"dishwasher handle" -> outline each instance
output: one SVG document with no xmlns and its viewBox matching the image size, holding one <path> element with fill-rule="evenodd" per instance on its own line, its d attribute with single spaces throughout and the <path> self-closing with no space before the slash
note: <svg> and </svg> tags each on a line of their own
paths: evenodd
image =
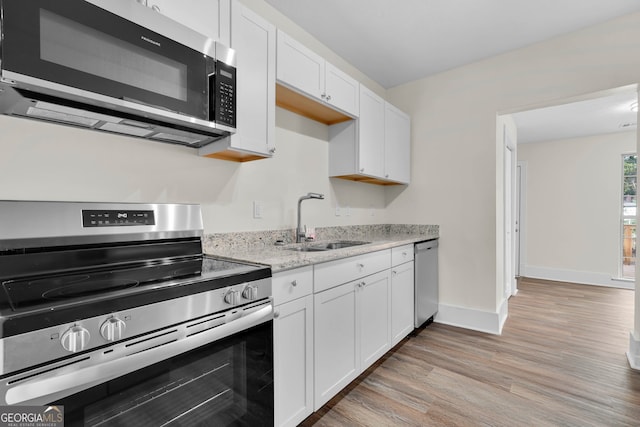
<svg viewBox="0 0 640 427">
<path fill-rule="evenodd" d="M 438 239 L 433 239 L 435 240 L 431 240 L 415 244 L 415 252 L 421 252 L 433 249 L 438 247 Z"/>
</svg>

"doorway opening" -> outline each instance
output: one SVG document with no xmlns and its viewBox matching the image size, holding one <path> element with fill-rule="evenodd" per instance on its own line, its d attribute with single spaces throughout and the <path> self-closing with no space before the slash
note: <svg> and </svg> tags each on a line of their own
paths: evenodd
<svg viewBox="0 0 640 427">
<path fill-rule="evenodd" d="M 637 113 L 631 109 L 631 104 L 637 101 L 637 85 L 630 86 L 559 102 L 554 105 L 531 109 L 498 116 L 499 124 L 511 120 L 515 129 L 515 150 L 508 150 L 508 136 L 501 137 L 501 157 L 503 204 L 498 211 L 503 223 L 498 225 L 502 246 L 498 259 L 503 261 L 504 298 L 508 298 L 510 289 L 517 290 L 517 286 L 512 286 L 518 276 L 549 280 L 626 288 L 634 288 L 633 280 L 621 280 L 623 267 L 627 266 L 624 274 L 629 274 L 629 265 L 635 266 L 635 204 L 633 213 L 624 203 L 633 194 L 626 194 L 620 180 L 624 170 L 619 157 L 637 149 Z M 636 182 L 637 167 L 626 180 Z M 625 243 L 632 251 L 622 249 Z"/>
</svg>

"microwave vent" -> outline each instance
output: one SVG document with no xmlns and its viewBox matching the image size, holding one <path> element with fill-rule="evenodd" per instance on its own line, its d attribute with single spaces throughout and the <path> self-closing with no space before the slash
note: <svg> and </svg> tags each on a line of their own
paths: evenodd
<svg viewBox="0 0 640 427">
<path fill-rule="evenodd" d="M 186 134 L 182 135 L 174 134 L 162 133 L 158 133 L 158 134 L 151 136 L 151 138 L 163 141 L 175 142 L 176 143 L 193 145 L 194 144 L 205 141 L 207 139 L 195 134 Z"/>
<path fill-rule="evenodd" d="M 85 127 L 92 127 L 100 121 L 97 120 L 66 113 L 35 107 L 29 107 L 26 112 L 27 117 L 35 118 L 65 123 L 77 125 Z"/>
<path fill-rule="evenodd" d="M 98 128 L 99 129 L 117 133 L 124 134 L 132 136 L 143 137 L 147 136 L 153 133 L 154 131 L 149 129 L 136 126 L 132 126 L 123 124 L 110 123 L 106 123 Z"/>
</svg>

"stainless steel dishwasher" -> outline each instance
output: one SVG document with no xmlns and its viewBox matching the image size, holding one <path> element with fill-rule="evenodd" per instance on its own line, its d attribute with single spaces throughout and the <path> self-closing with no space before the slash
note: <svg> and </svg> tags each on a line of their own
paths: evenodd
<svg viewBox="0 0 640 427">
<path fill-rule="evenodd" d="M 418 328 L 432 321 L 438 310 L 438 298 L 439 294 L 438 283 L 438 239 L 426 241 L 415 244 L 415 256 L 414 260 L 415 278 L 415 297 L 414 326 Z"/>
</svg>

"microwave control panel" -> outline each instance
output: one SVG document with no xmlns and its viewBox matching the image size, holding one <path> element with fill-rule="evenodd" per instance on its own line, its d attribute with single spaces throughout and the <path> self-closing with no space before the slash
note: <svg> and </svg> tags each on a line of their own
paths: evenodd
<svg viewBox="0 0 640 427">
<path fill-rule="evenodd" d="M 214 95 L 211 100 L 213 104 L 211 110 L 215 113 L 214 122 L 235 128 L 236 126 L 236 71 L 235 67 L 226 64 L 220 61 L 217 61 L 213 84 L 214 90 Z"/>
</svg>

